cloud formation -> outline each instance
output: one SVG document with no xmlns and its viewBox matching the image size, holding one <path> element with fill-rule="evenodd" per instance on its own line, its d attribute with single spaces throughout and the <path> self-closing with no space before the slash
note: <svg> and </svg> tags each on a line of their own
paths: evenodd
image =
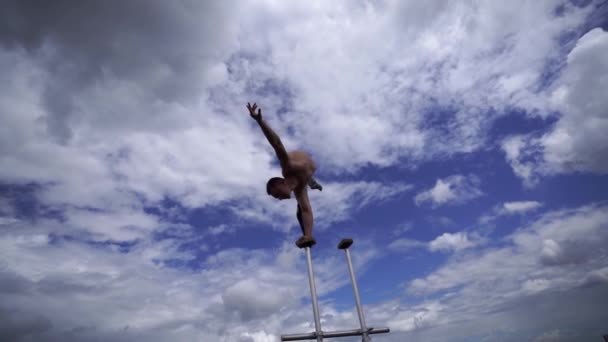
<svg viewBox="0 0 608 342">
<path fill-rule="evenodd" d="M 275 339 L 279 332 L 311 330 L 309 308 L 299 301 L 308 291 L 301 258 L 286 235 L 295 227 L 295 204 L 272 202 L 264 193 L 265 180 L 280 173 L 272 151 L 243 108 L 247 101 L 256 101 L 288 149 L 305 148 L 317 159 L 324 192 L 311 194 L 319 231 L 351 218 L 358 211 L 395 200 L 419 184 L 372 176 L 361 180 L 362 169 L 414 168 L 430 161 L 439 162 L 473 154 L 497 142 L 490 133 L 495 120 L 520 112 L 539 117 L 554 115 L 558 122 L 547 132 L 520 132 L 501 143 L 514 172 L 531 185 L 554 173 L 591 172 L 605 174 L 605 115 L 606 32 L 597 28 L 580 37 L 571 52 L 564 49 L 598 3 L 581 6 L 551 0 L 500 2 L 396 1 L 335 1 L 312 4 L 272 1 L 204 2 L 190 1 L 53 1 L 7 0 L 0 11 L 0 221 L 0 339 L 20 341 L 161 341 L 172 340 L 263 341 Z M 475 326 L 497 327 L 509 322 L 525 331 L 528 315 L 553 320 L 551 313 L 574 303 L 589 317 L 605 317 L 595 307 L 608 275 L 598 256 L 606 255 L 600 205 L 544 215 L 541 220 L 512 235 L 511 247 L 478 244 L 468 235 L 446 233 L 435 240 L 435 250 L 459 250 L 444 264 L 408 284 L 408 289 L 439 297 L 405 305 L 399 296 L 369 307 L 369 324 L 388 325 L 397 333 L 386 340 L 402 341 L 404 334 L 427 334 L 425 341 L 442 340 L 448 330 L 465 339 Z M 416 196 L 416 204 L 436 206 L 461 203 L 481 196 L 481 179 L 465 174 L 441 179 Z M 226 248 L 217 239 L 226 233 L 240 234 L 249 227 L 276 230 L 279 243 L 263 249 Z M 317 260 L 319 291 L 324 297 L 347 283 L 341 262 L 321 249 Z M 325 297 L 322 307 L 326 328 L 350 328 L 357 316 Z M 227 209 L 226 222 L 200 226 L 186 219 L 193 209 Z M 382 253 L 372 246 L 356 260 L 362 271 Z M 392 249 L 428 246 L 428 242 L 402 239 L 393 241 Z M 549 328 L 512 339 L 527 340 L 555 330 Z M 454 324 L 454 317 L 476 323 Z M 523 211 L 527 205 L 511 206 L 511 211 Z M 559 336 L 580 336 L 561 330 Z"/>
<path fill-rule="evenodd" d="M 503 208 L 505 212 L 510 214 L 517 213 L 523 213 L 537 209 L 542 206 L 542 203 L 535 201 L 517 201 L 513 202 L 507 202 L 503 203 Z"/>
<path fill-rule="evenodd" d="M 497 205 L 492 209 L 490 213 L 484 214 L 477 220 L 481 223 L 487 223 L 495 220 L 502 216 L 519 215 L 523 215 L 531 213 L 537 210 L 543 206 L 543 203 L 536 201 L 514 201 L 510 202 L 505 202 L 499 205 Z"/>
<path fill-rule="evenodd" d="M 542 334 L 542 330 L 534 335 L 534 330 L 545 326 L 566 327 L 564 339 L 568 341 L 582 340 L 586 336 L 600 336 L 601 331 L 596 330 L 582 331 L 574 328 L 573 320 L 579 315 L 598 321 L 606 318 L 600 306 L 592 303 L 606 294 L 607 274 L 603 260 L 608 252 L 605 247 L 601 247 L 608 239 L 604 227 L 608 221 L 608 212 L 605 205 L 592 205 L 578 208 L 547 213 L 530 225 L 520 228 L 505 238 L 505 246 L 485 246 L 452 256 L 442 267 L 408 283 L 408 292 L 440 295 L 438 300 L 431 300 L 420 305 L 420 324 L 404 330 L 415 331 L 416 327 L 429 326 L 437 327 L 433 332 L 408 335 L 429 338 L 433 340 L 444 340 L 440 334 L 442 325 L 452 334 L 464 337 L 468 319 L 478 327 L 474 330 L 481 335 L 491 332 L 478 326 L 486 321 L 489 327 L 495 327 L 493 321 L 499 320 L 520 326 L 523 333 L 525 324 L 517 319 L 517 315 L 530 315 L 534 312 L 545 314 L 544 319 L 535 319 L 529 328 L 530 340 Z M 556 305 L 549 305 L 546 310 L 535 310 L 533 306 L 554 301 Z M 416 307 L 407 309 L 415 311 L 397 317 L 416 317 Z M 568 305 L 576 305 L 577 313 L 567 310 Z M 516 340 L 515 331 L 505 340 Z M 450 321 L 456 318 L 458 322 L 452 327 Z M 573 315 L 558 316 L 567 311 Z"/>
<path fill-rule="evenodd" d="M 576 45 L 568 55 L 567 62 L 555 84 L 551 97 L 552 105 L 560 114 L 553 128 L 545 134 L 516 135 L 505 139 L 502 144 L 506 157 L 516 175 L 520 177 L 528 187 L 535 185 L 541 175 L 579 172 L 590 172 L 604 174 L 608 171 L 608 139 L 604 133 L 608 127 L 608 120 L 606 116 L 607 100 L 602 91 L 608 84 L 605 76 L 608 72 L 608 62 L 603 58 L 608 52 L 608 32 L 596 27 L 578 39 Z"/>
<path fill-rule="evenodd" d="M 481 242 L 476 238 L 472 238 L 465 232 L 459 232 L 457 233 L 444 233 L 433 240 L 429 244 L 429 249 L 432 251 L 453 251 L 457 252 L 465 249 L 473 247 L 479 244 Z"/>
<path fill-rule="evenodd" d="M 417 205 L 422 205 L 428 203 L 435 207 L 447 204 L 461 204 L 478 197 L 482 196 L 483 192 L 479 189 L 480 181 L 478 177 L 474 175 L 470 175 L 466 176 L 462 175 L 453 175 L 443 179 L 438 179 L 433 187 L 417 194 L 414 200 Z"/>
<path fill-rule="evenodd" d="M 97 246 L 70 240 L 50 241 L 46 235 L 35 234 L 29 235 L 5 226 L 12 234 L 0 237 L 1 255 L 5 266 L 0 274 L 2 280 L 0 288 L 0 337 L 4 340 L 27 340 L 52 341 L 58 339 L 73 341 L 102 339 L 163 341 L 171 337 L 180 340 L 195 338 L 206 339 L 210 336 L 219 341 L 235 341 L 243 336 L 252 338 L 256 341 L 263 336 L 267 338 L 302 321 L 309 314 L 308 310 L 300 312 L 299 298 L 307 293 L 307 281 L 304 273 L 296 270 L 306 268 L 298 252 L 287 243 L 278 251 L 233 249 L 221 251 L 208 257 L 200 272 L 182 268 L 176 269 L 158 261 L 170 262 L 176 255 L 174 250 L 159 254 L 149 252 L 156 249 L 156 244 L 143 245 L 118 254 L 112 246 Z M 344 285 L 347 278 L 345 267 L 337 267 L 338 259 L 320 255 L 315 260 L 320 295 Z M 363 257 L 356 260 L 359 267 L 370 260 Z"/>
</svg>

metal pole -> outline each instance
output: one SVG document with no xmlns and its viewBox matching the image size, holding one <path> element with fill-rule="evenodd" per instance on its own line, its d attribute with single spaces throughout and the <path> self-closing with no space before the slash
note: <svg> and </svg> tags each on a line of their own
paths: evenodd
<svg viewBox="0 0 608 342">
<path fill-rule="evenodd" d="M 322 342 L 323 338 L 321 328 L 318 304 L 316 292 L 316 288 L 314 278 L 313 268 L 310 247 L 305 248 L 307 259 L 308 269 L 309 283 L 310 287 L 313 310 L 313 312 L 315 323 L 316 338 L 318 342 Z"/>
<path fill-rule="evenodd" d="M 344 249 L 346 257 L 350 275 L 351 280 L 353 288 L 358 315 L 361 328 L 362 336 L 362 341 L 367 342 L 371 341 L 367 329 L 364 317 L 357 284 L 352 264 L 349 248 L 353 243 L 352 239 L 343 239 L 340 243 L 338 247 L 340 249 Z"/>
<path fill-rule="evenodd" d="M 345 251 L 349 269 L 351 279 L 355 298 L 357 310 L 361 328 L 363 335 L 362 342 L 366 342 L 370 341 L 369 335 L 367 333 L 367 329 L 364 317 L 361 303 L 357 284 L 353 269 L 350 253 L 348 248 L 346 248 Z"/>
</svg>

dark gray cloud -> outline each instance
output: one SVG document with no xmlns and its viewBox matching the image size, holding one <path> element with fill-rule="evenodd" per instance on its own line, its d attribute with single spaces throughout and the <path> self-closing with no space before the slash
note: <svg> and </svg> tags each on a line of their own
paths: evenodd
<svg viewBox="0 0 608 342">
<path fill-rule="evenodd" d="M 216 44 L 220 45 L 229 24 L 227 15 L 230 4 L 226 2 L 194 1 L 183 0 L 172 2 L 154 0 L 150 1 L 76 1 L 64 0 L 49 2 L 31 1 L 3 1 L 2 22 L 0 29 L 0 42 L 7 48 L 23 47 L 32 54 L 48 52 L 44 60 L 56 75 L 73 74 L 73 82 L 79 83 L 106 72 L 112 72 L 115 76 L 125 78 L 132 75 L 142 75 L 153 65 L 160 62 L 167 65 L 178 74 L 186 74 L 196 65 L 198 60 L 222 55 Z"/>
<path fill-rule="evenodd" d="M 233 43 L 230 38 L 231 26 L 228 15 L 230 2 L 192 1 L 186 0 L 173 2 L 159 1 L 76 1 L 63 0 L 51 2 L 31 1 L 5 1 L 0 15 L 0 45 L 7 50 L 22 50 L 46 71 L 43 94 L 44 105 L 49 112 L 46 122 L 49 131 L 63 143 L 72 136 L 70 125 L 75 117 L 100 108 L 89 108 L 91 95 L 86 92 L 100 86 L 119 86 L 123 81 L 132 85 L 124 89 L 134 93 L 124 95 L 136 97 L 141 101 L 187 101 L 199 96 L 209 65 L 226 57 L 226 47 Z M 115 116 L 109 114 L 109 118 L 97 117 L 98 124 L 113 125 L 107 120 L 118 120 Z M 144 113 L 120 113 L 127 117 Z M 105 98 L 109 103 L 115 99 Z"/>
<path fill-rule="evenodd" d="M 253 279 L 248 279 L 239 282 L 230 287 L 223 293 L 222 298 L 225 310 L 228 312 L 234 312 L 245 322 L 266 317 L 273 313 L 278 311 L 281 307 L 290 306 L 295 303 L 296 298 L 293 293 L 267 286 L 262 286 Z"/>
<path fill-rule="evenodd" d="M 575 241 L 567 240 L 559 242 L 549 239 L 545 240 L 543 243 L 543 248 L 540 257 L 541 262 L 545 265 L 550 266 L 554 266 L 572 264 L 580 264 L 592 259 L 598 254 L 608 254 L 604 243 L 608 240 L 600 235 L 597 240 L 585 241 Z"/>
<path fill-rule="evenodd" d="M 0 274 L 0 279 L 2 280 L 0 283 L 0 293 L 4 295 L 27 293 L 32 290 L 32 283 L 25 278 L 15 273 L 2 271 Z"/>
<path fill-rule="evenodd" d="M 454 322 L 447 324 L 433 324 L 411 332 L 403 333 L 396 332 L 388 341 L 402 341 L 407 340 L 418 341 L 456 341 L 461 342 L 474 340 L 514 342 L 519 341 L 531 341 L 547 332 L 559 331 L 560 338 L 555 341 L 569 342 L 590 341 L 601 341 L 601 335 L 608 331 L 604 323 L 608 320 L 608 314 L 604 308 L 604 298 L 608 298 L 608 287 L 605 283 L 590 287 L 580 287 L 566 291 L 555 291 L 522 297 L 495 306 L 491 309 L 478 312 L 473 319 L 462 313 L 452 313 L 453 317 L 458 317 Z"/>
<path fill-rule="evenodd" d="M 51 321 L 46 317 L 42 315 L 30 312 L 23 311 L 19 309 L 5 309 L 0 306 L 0 340 L 5 341 L 33 341 L 42 334 L 46 333 L 52 326 Z"/>
</svg>

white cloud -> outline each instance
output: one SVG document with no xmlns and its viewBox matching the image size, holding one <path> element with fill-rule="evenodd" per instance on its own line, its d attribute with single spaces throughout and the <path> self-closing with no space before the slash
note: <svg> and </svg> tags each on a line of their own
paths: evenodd
<svg viewBox="0 0 608 342">
<path fill-rule="evenodd" d="M 0 217 L 0 225 L 3 225 L 10 224 L 18 222 L 18 220 L 14 218 L 8 217 Z"/>
<path fill-rule="evenodd" d="M 168 196 L 186 207 L 213 205 L 231 200 L 254 197 L 253 193 L 263 190 L 263 181 L 278 171 L 270 164 L 274 157 L 258 129 L 248 121 L 243 104 L 256 100 L 289 147 L 310 149 L 325 173 L 351 173 L 366 165 L 387 166 L 398 164 L 407 158 L 408 164 L 475 150 L 483 144 L 488 126 L 507 107 L 544 108 L 546 100 L 533 91 L 541 80 L 545 59 L 557 50 L 556 37 L 581 23 L 587 10 L 566 5 L 564 16 L 553 16 L 553 1 L 525 3 L 527 16 L 512 16 L 521 5 L 427 3 L 420 5 L 388 3 L 300 5 L 268 2 L 239 4 L 237 11 L 230 3 L 194 5 L 155 3 L 140 21 L 133 22 L 129 13 L 136 8 L 90 7 L 83 5 L 69 11 L 63 2 L 41 16 L 39 9 L 28 9 L 18 2 L 7 4 L 5 16 L 39 18 L 35 29 L 28 31 L 28 20 L 3 37 L 0 61 L 5 86 L 1 102 L 3 135 L 0 178 L 12 182 L 37 182 L 49 184 L 44 201 L 99 207 L 133 205 L 133 191 L 152 204 Z M 78 36 L 64 26 L 64 11 L 79 18 L 91 12 L 100 13 Z M 86 35 L 94 35 L 99 44 L 92 47 Z"/>
<path fill-rule="evenodd" d="M 551 239 L 544 239 L 541 252 L 541 259 L 546 263 L 556 262 L 559 263 L 559 259 L 563 256 L 563 252 L 559 244 L 555 240 Z"/>
<path fill-rule="evenodd" d="M 479 239 L 470 237 L 468 233 L 464 232 L 459 232 L 455 233 L 444 233 L 433 240 L 429 244 L 429 249 L 432 251 L 445 251 L 443 252 L 452 251 L 459 251 L 476 246 L 480 243 Z"/>
<path fill-rule="evenodd" d="M 225 224 L 222 224 L 208 228 L 208 233 L 215 236 L 216 235 L 227 234 L 234 233 L 236 229 L 234 226 L 229 226 Z"/>
<path fill-rule="evenodd" d="M 542 136 L 534 135 L 521 135 L 508 138 L 501 144 L 507 159 L 516 174 L 524 180 L 524 184 L 531 186 L 536 184 L 540 175 L 579 172 L 591 172 L 603 174 L 608 172 L 608 139 L 604 133 L 608 128 L 608 119 L 606 115 L 607 101 L 603 91 L 608 87 L 608 82 L 605 76 L 608 72 L 608 63 L 604 57 L 608 52 L 608 33 L 599 28 L 595 28 L 581 37 L 568 56 L 566 64 L 555 84 L 551 95 L 552 107 L 561 113 L 552 130 Z"/>
<path fill-rule="evenodd" d="M 396 227 L 393 231 L 393 235 L 396 236 L 400 236 L 409 231 L 413 229 L 413 225 L 412 222 L 408 221 L 406 221 L 396 226 Z"/>
<path fill-rule="evenodd" d="M 426 192 L 418 194 L 416 197 L 416 202 L 418 203 L 430 200 L 438 204 L 442 204 L 446 202 L 455 198 L 456 196 L 450 188 L 450 184 L 440 179 L 436 182 L 435 186 Z"/>
<path fill-rule="evenodd" d="M 237 282 L 226 289 L 222 295 L 222 301 L 227 310 L 237 312 L 243 321 L 248 321 L 256 319 L 261 319 L 273 313 L 278 312 L 281 308 L 290 304 L 295 298 L 295 293 L 286 289 L 277 289 L 274 285 L 270 284 L 258 283 L 257 279 L 248 278 Z"/>
<path fill-rule="evenodd" d="M 289 116 L 288 123 L 295 125 L 306 122 L 323 122 L 320 126 L 306 125 L 296 130 L 296 136 L 314 149 L 325 163 L 342 169 L 347 165 L 357 166 L 366 164 L 389 165 L 404 157 L 412 160 L 445 154 L 473 151 L 480 147 L 489 121 L 495 118 L 488 109 L 503 111 L 506 107 L 543 108 L 548 99 L 537 96 L 535 89 L 541 81 L 546 57 L 557 51 L 555 36 L 562 30 L 579 22 L 584 12 L 565 6 L 567 15 L 557 17 L 553 14 L 555 3 L 550 1 L 501 6 L 494 4 L 453 4 L 439 1 L 416 5 L 395 2 L 340 5 L 324 4 L 312 10 L 284 5 L 273 8 L 273 15 L 287 15 L 292 19 L 266 41 L 252 40 L 251 49 L 266 43 L 274 47 L 268 58 L 256 60 L 258 70 L 265 72 L 277 66 L 279 79 L 288 81 L 297 97 L 296 113 L 306 113 L 306 121 L 298 115 Z M 445 125 L 429 126 L 426 119 L 435 118 L 445 121 Z M 455 109 L 448 112 L 429 108 L 430 100 L 443 109 Z M 520 16 L 523 5 L 528 15 Z M 544 22 L 546 26 L 537 26 L 538 21 Z M 422 20 L 425 24 L 410 26 Z M 321 41 L 315 38 L 321 35 L 325 38 Z M 364 55 L 354 51 L 368 51 Z"/>
<path fill-rule="evenodd" d="M 602 256 L 601 242 L 608 238 L 602 228 L 608 221 L 608 215 L 605 207 L 597 206 L 590 206 L 577 209 L 547 213 L 532 225 L 514 232 L 509 238 L 514 244 L 499 248 L 488 248 L 482 251 L 469 253 L 465 259 L 455 259 L 425 278 L 420 278 L 412 282 L 411 289 L 417 291 L 432 292 L 465 284 L 473 289 L 498 279 L 506 280 L 501 287 L 496 289 L 497 293 L 518 293 L 522 284 L 514 279 L 522 279 L 519 275 L 528 274 L 523 278 L 534 277 L 540 273 L 551 282 L 550 288 L 568 288 L 580 285 L 580 281 L 587 273 L 598 269 L 598 263 Z M 559 265 L 564 268 L 553 269 L 544 266 Z M 563 255 L 564 249 L 568 249 L 568 253 Z M 514 280 L 506 281 L 510 276 Z"/>
<path fill-rule="evenodd" d="M 402 238 L 393 241 L 387 246 L 391 250 L 401 252 L 407 251 L 411 249 L 423 247 L 427 246 L 427 243 L 417 240 Z"/>
<path fill-rule="evenodd" d="M 271 334 L 269 334 L 263 331 L 257 331 L 252 333 L 246 332 L 242 333 L 241 337 L 238 342 L 273 342 L 277 340 L 278 336 Z"/>
<path fill-rule="evenodd" d="M 522 213 L 530 211 L 537 209 L 542 206 L 542 203 L 535 201 L 516 201 L 512 202 L 507 202 L 503 203 L 503 207 L 505 212 L 510 213 Z"/>
<path fill-rule="evenodd" d="M 508 162 L 516 175 L 522 179 L 526 187 L 531 187 L 537 184 L 539 175 L 537 170 L 535 169 L 539 155 L 539 148 L 530 144 L 528 137 L 519 135 L 506 138 L 501 144 L 502 150 L 504 151 Z"/>
<path fill-rule="evenodd" d="M 458 232 L 456 233 L 444 233 L 438 236 L 434 239 L 428 242 L 412 239 L 404 238 L 400 238 L 393 241 L 388 245 L 389 250 L 396 252 L 406 252 L 414 249 L 425 248 L 432 252 L 457 252 L 481 245 L 485 242 L 485 239 L 476 234 L 470 234 L 466 232 Z"/>
<path fill-rule="evenodd" d="M 603 267 L 605 268 L 598 269 L 593 271 L 589 273 L 583 281 L 586 284 L 604 284 L 608 283 L 608 267 Z"/>
<path fill-rule="evenodd" d="M 557 108 L 563 113 L 554 130 L 542 137 L 540 142 L 544 149 L 544 161 L 559 172 L 586 171 L 601 173 L 608 173 L 608 139 L 604 133 L 608 128 L 608 119 L 607 115 L 608 101 L 603 90 L 608 87 L 608 61 L 604 58 L 608 51 L 608 33 L 600 28 L 595 28 L 580 38 L 568 57 L 565 69 L 557 82 L 558 86 L 553 93 L 553 100 Z"/>
<path fill-rule="evenodd" d="M 424 303 L 426 304 L 416 306 L 406 311 L 399 312 L 397 316 L 392 318 L 387 322 L 388 326 L 392 327 L 393 331 L 400 332 L 406 332 L 432 326 L 438 323 L 440 319 L 440 311 L 443 309 L 441 304 L 437 302 Z"/>
<path fill-rule="evenodd" d="M 481 223 L 485 224 L 494 220 L 502 216 L 517 215 L 515 214 L 523 215 L 537 210 L 543 206 L 543 203 L 536 201 L 514 201 L 510 202 L 505 202 L 499 205 L 496 205 L 490 212 L 483 215 L 477 220 Z"/>
<path fill-rule="evenodd" d="M 87 234 L 90 239 L 101 241 L 110 240 L 119 242 L 124 241 L 134 240 L 147 237 L 150 233 L 161 227 L 161 225 L 157 217 L 153 215 L 146 214 L 137 209 L 132 211 L 125 211 L 106 212 L 72 209 L 64 210 L 65 219 L 64 224 L 68 229 L 64 231 L 76 237 L 81 232 Z"/>
<path fill-rule="evenodd" d="M 415 197 L 415 201 L 418 206 L 429 202 L 434 206 L 438 206 L 450 203 L 456 204 L 460 204 L 483 195 L 483 193 L 479 188 L 480 183 L 479 178 L 473 175 L 466 176 L 460 175 L 453 175 L 443 179 L 438 179 L 433 187 L 429 189 L 419 193 Z"/>
<path fill-rule="evenodd" d="M 325 183 L 319 180 L 323 185 L 323 191 L 308 191 L 314 216 L 314 229 L 324 230 L 333 223 L 350 220 L 350 213 L 366 206 L 377 205 L 385 201 L 391 200 L 400 195 L 410 190 L 413 186 L 402 183 L 383 184 L 378 182 L 335 182 Z M 238 216 L 254 221 L 263 222 L 281 230 L 286 231 L 299 225 L 296 218 L 296 203 L 289 201 L 279 201 L 269 196 L 264 191 L 254 194 L 252 202 L 244 202 L 232 208 Z"/>
</svg>

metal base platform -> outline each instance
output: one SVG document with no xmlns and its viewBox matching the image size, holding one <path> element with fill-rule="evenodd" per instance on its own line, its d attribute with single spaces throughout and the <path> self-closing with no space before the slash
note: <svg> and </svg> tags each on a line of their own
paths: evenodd
<svg viewBox="0 0 608 342">
<path fill-rule="evenodd" d="M 359 329 L 355 329 L 353 330 L 346 330 L 330 332 L 322 332 L 321 337 L 324 338 L 349 337 L 350 336 L 362 336 L 365 334 Z M 313 340 L 317 339 L 317 334 L 314 332 L 306 334 L 289 334 L 281 335 L 281 341 L 292 341 L 309 340 Z M 390 329 L 386 327 L 382 328 L 371 328 L 367 329 L 366 334 L 370 335 L 374 334 L 389 333 Z"/>
</svg>

